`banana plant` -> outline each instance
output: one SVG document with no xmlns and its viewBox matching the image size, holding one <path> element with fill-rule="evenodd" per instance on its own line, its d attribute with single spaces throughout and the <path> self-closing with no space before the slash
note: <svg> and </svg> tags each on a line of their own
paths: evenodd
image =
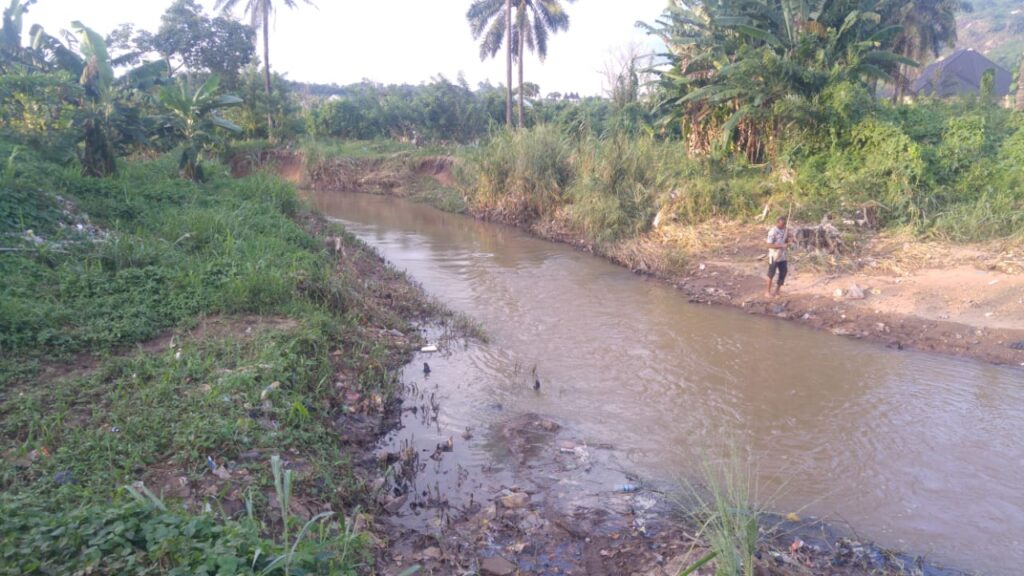
<svg viewBox="0 0 1024 576">
<path fill-rule="evenodd" d="M 221 129 L 234 133 L 240 133 L 242 128 L 219 115 L 217 110 L 242 104 L 243 100 L 235 95 L 218 95 L 220 80 L 218 75 L 212 75 L 193 92 L 183 80 L 166 86 L 161 90 L 159 98 L 166 111 L 164 118 L 164 127 L 183 141 L 183 147 L 179 162 L 179 172 L 182 177 L 195 181 L 204 180 L 202 165 L 203 156 L 209 152 L 217 140 L 217 130 Z"/>
<path fill-rule="evenodd" d="M 31 27 L 33 65 L 46 72 L 66 72 L 77 78 L 82 95 L 70 103 L 77 107 L 75 125 L 79 131 L 80 155 L 83 173 L 90 176 L 101 177 L 113 174 L 116 169 L 115 160 L 118 154 L 147 143 L 149 128 L 144 112 L 151 98 L 150 90 L 167 76 L 166 64 L 160 61 L 144 63 L 119 77 L 114 76 L 114 65 L 102 36 L 76 20 L 72 24 L 70 33 L 65 33 L 67 44 L 37 25 Z"/>
</svg>

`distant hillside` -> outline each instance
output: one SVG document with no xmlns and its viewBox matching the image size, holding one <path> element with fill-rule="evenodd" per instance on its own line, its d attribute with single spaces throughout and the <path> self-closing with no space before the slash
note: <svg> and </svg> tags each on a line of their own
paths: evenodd
<svg viewBox="0 0 1024 576">
<path fill-rule="evenodd" d="M 1010 70 L 1014 70 L 1019 64 L 1020 58 L 1024 51 L 1024 0 L 972 0 L 973 12 L 958 14 L 958 48 L 973 48 L 983 53 L 991 59 Z"/>
</svg>

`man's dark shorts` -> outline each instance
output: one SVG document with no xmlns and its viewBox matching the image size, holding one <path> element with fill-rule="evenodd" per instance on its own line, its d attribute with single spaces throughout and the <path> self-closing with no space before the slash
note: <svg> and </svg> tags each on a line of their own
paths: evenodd
<svg viewBox="0 0 1024 576">
<path fill-rule="evenodd" d="M 784 284 L 788 271 L 787 261 L 785 260 L 773 262 L 769 265 L 768 272 L 768 279 L 774 279 L 777 270 L 779 276 L 778 281 L 778 285 L 781 286 Z"/>
</svg>

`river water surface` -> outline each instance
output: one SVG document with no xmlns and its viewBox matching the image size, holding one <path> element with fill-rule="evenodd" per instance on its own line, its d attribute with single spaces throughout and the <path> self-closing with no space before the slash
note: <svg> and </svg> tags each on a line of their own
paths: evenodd
<svg viewBox="0 0 1024 576">
<path fill-rule="evenodd" d="M 470 346 L 457 361 L 430 359 L 443 408 L 441 436 L 469 427 L 483 429 L 501 417 L 527 412 L 542 414 L 570 427 L 591 443 L 614 446 L 618 463 L 648 477 L 670 482 L 693 474 L 701 458 L 722 454 L 725 439 L 753 457 L 760 498 L 776 511 L 798 510 L 856 530 L 859 536 L 943 563 L 999 575 L 1017 574 L 1024 565 L 1024 371 L 939 356 L 896 351 L 733 310 L 695 305 L 667 284 L 634 275 L 601 259 L 503 227 L 392 198 L 371 195 L 310 192 L 309 196 L 328 217 L 336 218 L 447 305 L 480 321 L 491 341 Z M 461 456 L 463 466 L 486 466 L 495 457 L 483 441 Z M 535 366 L 543 386 L 539 394 L 531 390 L 529 372 Z"/>
</svg>

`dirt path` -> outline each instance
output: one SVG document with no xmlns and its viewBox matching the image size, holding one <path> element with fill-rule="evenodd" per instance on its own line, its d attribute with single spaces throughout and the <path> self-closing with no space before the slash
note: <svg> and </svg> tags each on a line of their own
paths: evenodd
<svg viewBox="0 0 1024 576">
<path fill-rule="evenodd" d="M 894 253 L 885 248 L 885 239 L 876 241 L 858 255 L 857 270 L 846 272 L 820 271 L 807 261 L 814 255 L 797 252 L 791 259 L 791 272 L 782 296 L 767 299 L 764 294 L 764 264 L 755 245 L 734 254 L 717 254 L 674 275 L 672 281 L 696 301 L 737 306 L 754 313 L 773 315 L 832 332 L 837 335 L 876 341 L 896 349 L 913 349 L 978 359 L 998 364 L 1024 365 L 1024 273 L 1020 259 L 999 259 L 994 251 L 968 250 L 930 244 L 929 253 L 946 254 L 946 258 L 914 256 L 913 251 L 923 252 L 921 245 L 901 247 Z"/>
</svg>

